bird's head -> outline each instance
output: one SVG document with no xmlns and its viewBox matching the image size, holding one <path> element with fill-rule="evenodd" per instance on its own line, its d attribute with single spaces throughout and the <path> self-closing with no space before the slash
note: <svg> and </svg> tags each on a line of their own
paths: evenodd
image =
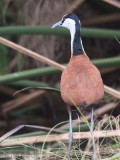
<svg viewBox="0 0 120 160">
<path fill-rule="evenodd" d="M 84 54 L 85 53 L 82 43 L 80 32 L 81 26 L 79 18 L 74 14 L 71 13 L 71 14 L 64 15 L 61 21 L 58 22 L 51 27 L 54 28 L 58 26 L 63 27 L 64 27 L 70 30 L 71 38 L 71 56 L 74 55 Z"/>
<path fill-rule="evenodd" d="M 63 27 L 64 27 L 70 30 L 74 28 L 75 28 L 76 31 L 77 29 L 80 30 L 80 21 L 78 17 L 74 14 L 70 13 L 71 14 L 64 15 L 61 21 L 58 22 L 51 27 L 54 28 L 58 26 Z"/>
</svg>

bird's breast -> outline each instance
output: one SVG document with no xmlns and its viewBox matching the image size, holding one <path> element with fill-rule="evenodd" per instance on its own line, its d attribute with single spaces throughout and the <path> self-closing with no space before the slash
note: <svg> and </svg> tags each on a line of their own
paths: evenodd
<svg viewBox="0 0 120 160">
<path fill-rule="evenodd" d="M 90 62 L 89 58 L 85 55 L 80 55 L 78 56 L 73 56 L 70 61 L 68 65 L 64 71 L 63 72 L 61 78 L 61 82 L 60 86 L 61 90 L 61 95 L 64 102 L 70 105 L 75 105 L 73 104 L 79 105 L 85 102 L 89 105 L 98 101 L 103 97 L 104 93 L 104 89 L 103 84 L 99 70 Z"/>
</svg>

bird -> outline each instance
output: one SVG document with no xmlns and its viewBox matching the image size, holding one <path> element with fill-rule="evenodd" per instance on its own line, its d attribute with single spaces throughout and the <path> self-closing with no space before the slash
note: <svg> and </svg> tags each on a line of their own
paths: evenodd
<svg viewBox="0 0 120 160">
<path fill-rule="evenodd" d="M 81 37 L 81 24 L 80 20 L 77 15 L 73 14 L 74 13 L 71 13 L 64 15 L 61 20 L 53 25 L 52 28 L 61 27 L 67 28 L 70 32 L 71 38 L 71 56 L 68 64 L 66 68 L 62 71 L 60 86 L 61 96 L 67 107 L 68 112 L 69 116 L 69 145 L 68 149 L 67 158 L 69 160 L 70 158 L 70 152 L 72 144 L 73 139 L 72 124 L 72 111 L 71 106 L 75 105 L 81 107 L 85 106 L 83 107 L 91 106 L 98 103 L 102 98 L 104 95 L 104 87 L 100 72 L 92 63 L 86 53 L 84 49 Z M 92 110 L 93 112 L 93 107 Z"/>
</svg>

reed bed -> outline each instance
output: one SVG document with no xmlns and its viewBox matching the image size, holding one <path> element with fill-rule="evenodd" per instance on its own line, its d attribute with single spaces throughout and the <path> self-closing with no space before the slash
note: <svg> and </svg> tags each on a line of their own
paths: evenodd
<svg viewBox="0 0 120 160">
<path fill-rule="evenodd" d="M 94 136 L 96 151 L 96 160 L 115 160 L 120 159 L 120 118 L 119 114 L 120 98 L 119 76 L 120 62 L 119 52 L 120 40 L 120 32 L 118 22 L 120 20 L 119 7 L 119 2 L 110 2 L 106 0 L 97 2 L 93 0 L 89 1 L 81 0 L 75 0 L 74 2 L 70 0 L 63 0 L 58 3 L 57 1 L 34 0 L 22 1 L 17 0 L 15 1 L 12 0 L 8 1 L 0 1 L 0 37 L 0 111 L 0 159 L 21 160 L 56 160 L 61 159 L 65 160 L 68 146 L 68 133 L 69 129 L 68 118 L 65 105 L 62 101 L 60 96 L 59 83 L 61 73 L 65 68 L 69 59 L 70 46 L 68 45 L 69 39 L 69 32 L 64 29 L 59 29 L 52 30 L 50 26 L 68 12 L 74 12 L 80 17 L 82 25 L 81 35 L 85 45 L 85 49 L 93 64 L 95 64 L 99 69 L 104 81 L 105 95 L 104 97 L 97 106 L 94 112 L 95 121 L 93 134 Z M 93 158 L 92 141 L 92 137 L 90 131 L 90 112 L 89 107 L 84 110 L 78 109 L 76 105 L 73 109 L 73 122 L 72 120 L 74 140 L 70 154 L 72 160 L 89 160 Z"/>
</svg>

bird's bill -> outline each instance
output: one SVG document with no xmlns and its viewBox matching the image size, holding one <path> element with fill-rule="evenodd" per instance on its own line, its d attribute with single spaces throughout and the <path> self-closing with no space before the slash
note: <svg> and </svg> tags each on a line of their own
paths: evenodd
<svg viewBox="0 0 120 160">
<path fill-rule="evenodd" d="M 60 21 L 56 23 L 50 28 L 56 28 L 56 27 L 61 25 L 62 21 Z"/>
</svg>

